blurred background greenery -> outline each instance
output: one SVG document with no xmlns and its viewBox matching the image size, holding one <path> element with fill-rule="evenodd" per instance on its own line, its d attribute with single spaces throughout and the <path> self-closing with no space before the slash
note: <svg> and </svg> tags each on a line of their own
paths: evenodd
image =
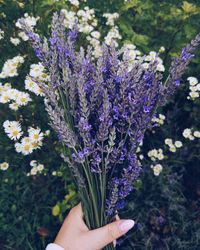
<svg viewBox="0 0 200 250">
<path fill-rule="evenodd" d="M 26 107 L 22 107 L 18 112 L 11 111 L 6 105 L 0 104 L 0 162 L 9 162 L 10 167 L 5 171 L 0 171 L 0 249 L 5 250 L 42 250 L 48 242 L 53 240 L 63 219 L 71 207 L 78 202 L 78 198 L 66 167 L 60 156 L 61 149 L 53 130 L 46 139 L 41 150 L 34 151 L 31 155 L 25 156 L 15 152 L 13 145 L 4 132 L 2 125 L 5 120 L 23 120 L 24 127 L 34 124 L 45 130 L 50 129 L 47 116 L 45 112 L 42 97 L 31 95 L 33 102 Z M 130 196 L 126 209 L 120 216 L 126 218 L 134 218 L 137 223 L 133 231 L 119 242 L 118 249 L 134 249 L 141 250 L 146 249 L 163 250 L 167 249 L 200 250 L 200 141 L 184 141 L 184 147 L 175 153 L 168 153 L 163 162 L 164 169 L 159 176 L 154 176 L 151 167 L 151 162 L 146 156 L 143 166 L 144 170 L 140 180 L 136 184 L 134 193 Z M 98 27 L 102 34 L 106 35 L 107 29 L 103 13 L 118 13 L 119 17 L 116 23 L 122 37 L 118 44 L 131 43 L 144 53 L 148 53 L 153 50 L 158 51 L 162 45 L 166 48 L 162 56 L 166 68 L 168 68 L 172 56 L 177 55 L 181 48 L 195 36 L 200 30 L 200 1 L 196 0 L 132 0 L 128 1 L 118 0 L 89 0 L 80 4 L 94 9 L 98 22 Z M 19 76 L 7 80 L 20 90 L 24 90 L 24 80 L 31 64 L 37 61 L 31 48 L 24 42 L 15 47 L 10 41 L 10 37 L 16 36 L 17 32 L 15 25 L 16 21 L 26 13 L 40 17 L 37 27 L 38 32 L 47 35 L 53 12 L 63 9 L 76 9 L 68 1 L 38 0 L 15 1 L 11 0 L 0 0 L 0 29 L 4 31 L 4 38 L 0 42 L 0 69 L 6 60 L 20 54 L 26 55 L 25 64 L 20 68 Z M 160 112 L 166 116 L 166 123 L 152 131 L 147 132 L 142 150 L 144 157 L 151 148 L 163 148 L 163 141 L 167 138 L 180 139 L 185 128 L 192 128 L 200 129 L 199 109 L 200 105 L 199 99 L 191 102 L 187 98 L 189 86 L 186 80 L 187 76 L 194 76 L 200 79 L 200 53 L 197 51 L 197 55 L 184 77 L 182 85 L 173 98 Z M 44 164 L 47 170 L 47 174 L 27 177 L 30 167 L 30 160 L 36 160 Z M 57 175 L 52 175 L 52 171 L 57 171 Z"/>
</svg>

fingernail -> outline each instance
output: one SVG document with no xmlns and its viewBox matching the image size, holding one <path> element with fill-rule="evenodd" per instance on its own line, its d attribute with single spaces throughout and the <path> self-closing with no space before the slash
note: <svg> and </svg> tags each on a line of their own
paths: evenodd
<svg viewBox="0 0 200 250">
<path fill-rule="evenodd" d="M 134 226 L 135 222 L 132 220 L 126 220 L 122 222 L 119 227 L 122 232 L 127 232 Z"/>
</svg>

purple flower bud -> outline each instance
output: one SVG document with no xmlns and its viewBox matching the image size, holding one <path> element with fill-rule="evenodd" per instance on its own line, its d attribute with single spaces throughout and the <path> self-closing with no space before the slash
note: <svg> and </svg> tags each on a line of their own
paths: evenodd
<svg viewBox="0 0 200 250">
<path fill-rule="evenodd" d="M 117 202 L 116 207 L 116 209 L 120 210 L 124 208 L 125 206 L 125 201 L 124 200 L 120 200 L 122 201 Z"/>
<path fill-rule="evenodd" d="M 175 82 L 175 86 L 178 87 L 180 84 L 180 80 L 176 80 Z"/>
<path fill-rule="evenodd" d="M 128 116 L 127 112 L 123 112 L 122 114 L 122 118 L 127 119 L 128 117 Z"/>
<path fill-rule="evenodd" d="M 137 139 L 137 142 L 140 143 L 144 140 L 144 135 L 140 135 Z"/>
<path fill-rule="evenodd" d="M 166 221 L 164 217 L 160 215 L 161 216 L 156 217 L 156 221 L 159 226 L 161 226 L 165 225 Z"/>
<path fill-rule="evenodd" d="M 100 122 L 101 121 L 104 121 L 105 118 L 103 113 L 101 113 L 99 117 Z"/>
<path fill-rule="evenodd" d="M 149 113 L 151 111 L 151 107 L 149 106 L 144 106 L 143 109 L 144 113 Z"/>
<path fill-rule="evenodd" d="M 120 83 L 122 79 L 120 76 L 117 76 L 113 79 L 118 83 Z"/>
<path fill-rule="evenodd" d="M 80 151 L 79 153 L 78 151 L 78 155 L 81 160 L 84 159 L 85 154 L 84 153 Z"/>
</svg>

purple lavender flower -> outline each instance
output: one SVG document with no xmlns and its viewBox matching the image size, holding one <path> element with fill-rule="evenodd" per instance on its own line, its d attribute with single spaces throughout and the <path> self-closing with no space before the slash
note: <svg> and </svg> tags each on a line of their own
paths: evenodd
<svg viewBox="0 0 200 250">
<path fill-rule="evenodd" d="M 164 104 L 179 85 L 181 78 L 193 56 L 193 52 L 200 43 L 200 34 L 182 50 L 180 57 L 173 59 L 165 85 L 162 84 L 163 76 L 156 71 L 158 62 L 156 58 L 150 65 L 148 69 L 144 69 L 142 62 L 135 63 L 129 72 L 126 61 L 121 60 L 119 51 L 113 45 L 109 47 L 104 44 L 102 48 L 102 55 L 97 61 L 93 61 L 91 48 L 76 50 L 77 29 L 66 32 L 63 22 L 63 15 L 54 14 L 50 40 L 42 39 L 24 24 L 23 28 L 29 37 L 36 54 L 49 72 L 49 84 L 37 83 L 44 91 L 46 100 L 45 104 L 51 120 L 51 125 L 57 133 L 66 150 L 64 157 L 72 170 L 77 182 L 81 199 L 85 208 L 85 213 L 91 216 L 87 221 L 89 228 L 94 228 L 106 224 L 114 214 L 125 206 L 125 199 L 134 189 L 134 183 L 139 177 L 142 171 L 136 155 L 137 146 L 143 140 L 145 131 L 153 126 L 152 121 L 158 106 Z"/>
</svg>

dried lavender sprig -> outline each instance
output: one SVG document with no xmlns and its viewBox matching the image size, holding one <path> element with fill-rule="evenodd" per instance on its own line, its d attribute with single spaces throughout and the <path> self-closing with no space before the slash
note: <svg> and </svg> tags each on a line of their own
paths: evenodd
<svg viewBox="0 0 200 250">
<path fill-rule="evenodd" d="M 182 77 L 189 64 L 192 60 L 194 56 L 193 52 L 195 51 L 200 44 L 200 34 L 198 34 L 191 42 L 190 44 L 186 45 L 187 46 L 183 48 L 181 53 L 179 57 L 175 57 L 172 61 L 169 71 L 169 75 L 165 83 L 165 87 L 163 91 L 163 99 L 160 104 L 162 104 L 162 105 L 166 103 L 168 99 L 168 97 L 174 93 L 176 89 L 180 84 L 181 77 Z"/>
<path fill-rule="evenodd" d="M 76 142 L 75 137 L 73 133 L 70 129 L 68 125 L 64 120 L 63 118 L 64 116 L 64 111 L 60 108 L 58 108 L 54 109 L 51 103 L 49 103 L 48 99 L 45 99 L 45 106 L 51 120 L 51 122 L 50 124 L 55 131 L 57 132 L 59 140 L 60 140 L 68 147 L 72 149 L 74 149 L 76 146 Z"/>
<path fill-rule="evenodd" d="M 44 65 L 48 67 L 49 65 L 49 64 L 50 57 L 49 52 L 50 54 L 49 49 L 48 43 L 46 38 L 42 39 L 38 34 L 34 32 L 32 28 L 27 24 L 24 18 L 23 17 L 20 21 L 20 24 L 23 30 L 29 39 L 37 57 L 42 61 Z"/>
<path fill-rule="evenodd" d="M 63 157 L 64 162 L 66 162 L 71 170 L 73 175 L 76 179 L 78 183 L 79 186 L 80 184 L 80 187 L 85 187 L 86 184 L 85 179 L 78 169 L 75 162 L 74 162 L 67 156 L 63 153 L 61 155 L 62 159 Z"/>
</svg>

